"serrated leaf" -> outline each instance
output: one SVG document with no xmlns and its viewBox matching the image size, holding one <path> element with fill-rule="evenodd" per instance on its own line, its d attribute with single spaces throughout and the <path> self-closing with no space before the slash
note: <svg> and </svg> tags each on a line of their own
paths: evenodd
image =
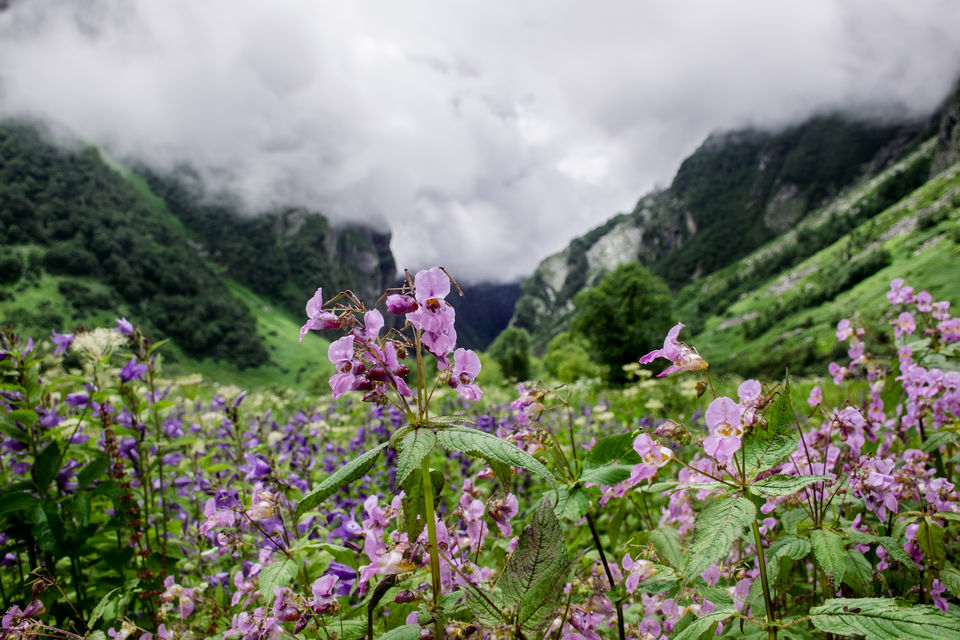
<svg viewBox="0 0 960 640">
<path fill-rule="evenodd" d="M 586 460 L 589 466 L 596 467 L 618 462 L 624 464 L 634 465 L 643 461 L 633 448 L 634 435 L 630 433 L 601 437 L 587 453 Z"/>
<path fill-rule="evenodd" d="M 672 567 L 680 567 L 684 565 L 684 559 L 680 537 L 676 530 L 670 527 L 661 527 L 650 532 L 649 538 L 657 551 Z"/>
<path fill-rule="evenodd" d="M 523 629 L 534 629 L 548 619 L 559 602 L 569 569 L 562 526 L 553 511 L 553 503 L 549 496 L 541 499 L 534 512 L 532 522 L 524 528 L 515 551 L 508 560 L 498 585 L 502 591 L 504 603 L 516 610 L 516 624 Z"/>
<path fill-rule="evenodd" d="M 299 571 L 299 566 L 295 561 L 289 558 L 283 558 L 264 567 L 259 574 L 259 590 L 261 594 L 266 600 L 267 604 L 271 604 L 275 598 L 274 591 L 274 587 L 284 587 L 289 585 L 297 575 Z"/>
<path fill-rule="evenodd" d="M 99 621 L 110 602 L 113 595 L 122 588 L 119 587 L 112 590 L 102 597 L 91 613 L 90 619 L 87 623 L 87 628 L 92 628 Z"/>
<path fill-rule="evenodd" d="M 717 623 L 722 621 L 735 614 L 734 609 L 720 609 L 704 615 L 694 620 L 681 631 L 670 636 L 672 640 L 695 640 L 711 628 Z"/>
<path fill-rule="evenodd" d="M 941 569 L 939 572 L 939 579 L 946 587 L 948 591 L 956 597 L 960 598 L 960 572 L 956 569 L 951 568 L 947 569 Z"/>
<path fill-rule="evenodd" d="M 809 541 L 805 539 L 792 536 L 785 536 L 776 541 L 767 551 L 767 569 L 768 579 L 771 583 L 776 581 L 779 575 L 780 563 L 780 558 L 788 558 L 794 561 L 801 560 L 807 556 L 811 550 L 811 545 Z"/>
<path fill-rule="evenodd" d="M 555 494 L 557 497 L 554 511 L 558 518 L 564 519 L 573 522 L 577 522 L 585 516 L 589 508 L 589 498 L 584 490 L 578 486 L 571 489 L 565 486 L 559 486 Z"/>
<path fill-rule="evenodd" d="M 392 629 L 379 636 L 379 640 L 419 640 L 421 631 L 419 625 L 406 625 Z"/>
<path fill-rule="evenodd" d="M 688 558 L 683 574 L 685 580 L 698 576 L 718 559 L 726 555 L 734 542 L 742 535 L 744 528 L 756 518 L 756 508 L 749 498 L 741 496 L 732 496 L 720 499 L 708 505 L 696 518 L 694 540 L 688 550 Z"/>
<path fill-rule="evenodd" d="M 107 640 L 107 637 L 105 633 L 101 631 L 95 631 L 85 638 L 88 640 Z"/>
<path fill-rule="evenodd" d="M 787 387 L 770 406 L 764 414 L 768 423 L 766 429 L 753 429 L 743 440 L 743 447 L 746 463 L 747 477 L 751 478 L 775 465 L 795 451 L 798 437 L 794 424 L 794 415 L 789 396 L 789 387 Z"/>
<path fill-rule="evenodd" d="M 647 579 L 640 583 L 642 586 L 641 592 L 649 594 L 654 594 L 663 592 L 678 583 L 680 579 L 675 570 L 668 566 L 660 564 L 652 564 L 653 575 Z"/>
<path fill-rule="evenodd" d="M 593 484 L 610 486 L 615 485 L 629 478 L 631 474 L 632 465 L 607 465 L 595 468 L 585 469 L 579 478 L 580 482 Z"/>
<path fill-rule="evenodd" d="M 413 469 L 420 467 L 422 461 L 436 445 L 437 439 L 432 430 L 421 428 L 407 433 L 398 444 L 398 453 L 396 465 L 397 471 L 396 485 L 401 487 Z"/>
<path fill-rule="evenodd" d="M 822 475 L 807 475 L 795 476 L 779 474 L 769 478 L 757 481 L 749 486 L 749 490 L 753 493 L 764 496 L 781 496 L 793 494 L 807 486 L 822 481 L 830 481 L 829 477 Z"/>
<path fill-rule="evenodd" d="M 321 503 L 341 488 L 365 475 L 375 463 L 381 451 L 386 447 L 388 443 L 383 443 L 372 449 L 367 451 L 349 462 L 328 477 L 311 493 L 302 499 L 297 505 L 294 517 L 294 525 L 298 522 L 301 516 Z"/>
<path fill-rule="evenodd" d="M 926 605 L 910 605 L 886 598 L 863 598 L 853 599 L 839 598 L 826 600 L 823 605 L 810 609 L 809 616 L 814 625 L 823 632 L 848 636 L 853 635 L 866 636 L 867 640 L 900 640 L 907 638 L 914 640 L 960 640 L 960 626 L 956 618 L 945 614 L 934 607 Z"/>
<path fill-rule="evenodd" d="M 335 638 L 338 640 L 359 640 L 366 637 L 367 627 L 366 622 L 361 620 L 337 620 L 335 619 L 325 625 L 320 627 L 319 631 L 326 640 L 332 640 Z"/>
<path fill-rule="evenodd" d="M 900 543 L 888 536 L 877 536 L 864 532 L 851 529 L 847 529 L 845 534 L 851 542 L 859 544 L 879 544 L 887 551 L 890 556 L 902 563 L 917 570 L 917 566 L 905 551 Z"/>
<path fill-rule="evenodd" d="M 859 595 L 865 597 L 873 596 L 873 568 L 869 562 L 862 553 L 854 549 L 848 549 L 845 558 L 846 570 L 844 575 L 843 582 L 849 586 Z"/>
<path fill-rule="evenodd" d="M 822 528 L 809 530 L 809 534 L 815 557 L 818 563 L 825 573 L 831 585 L 835 588 L 842 582 L 846 567 L 845 541 L 841 535 L 831 530 Z"/>
<path fill-rule="evenodd" d="M 508 620 L 504 619 L 500 610 L 504 607 L 501 590 L 496 587 L 482 589 L 471 584 L 466 584 L 468 591 L 465 603 L 470 613 L 476 621 L 482 625 L 493 627 L 508 624 Z"/>
<path fill-rule="evenodd" d="M 527 470 L 547 481 L 552 488 L 556 488 L 556 482 L 552 474 L 535 458 L 515 445 L 490 434 L 471 428 L 455 425 L 440 431 L 437 435 L 437 440 L 440 445 L 448 449 L 481 457 L 490 462 L 519 467 Z"/>
</svg>

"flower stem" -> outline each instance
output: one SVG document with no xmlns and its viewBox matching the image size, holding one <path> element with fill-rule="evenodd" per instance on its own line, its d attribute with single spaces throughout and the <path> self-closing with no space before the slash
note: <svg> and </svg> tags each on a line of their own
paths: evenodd
<svg viewBox="0 0 960 640">
<path fill-rule="evenodd" d="M 759 565 L 761 581 L 766 611 L 765 614 L 765 625 L 768 631 L 768 636 L 769 640 L 776 640 L 777 636 L 777 627 L 772 623 L 773 617 L 773 610 L 764 554 L 761 535 L 756 520 L 753 520 L 752 525 Z"/>
<path fill-rule="evenodd" d="M 609 566 L 594 521 L 588 509 L 586 516 L 587 522 L 597 549 L 609 583 L 611 591 L 616 588 L 612 573 Z M 622 606 L 622 600 L 618 597 L 616 604 L 618 627 L 618 633 L 620 640 L 625 640 L 625 629 Z"/>
<path fill-rule="evenodd" d="M 425 457 L 421 465 L 425 510 L 426 526 L 428 533 L 428 542 L 432 582 L 432 594 L 434 611 L 435 633 L 437 638 L 443 638 L 442 626 L 436 611 L 441 590 L 441 584 L 437 535 L 435 522 L 434 499 L 430 468 Z"/>
</svg>

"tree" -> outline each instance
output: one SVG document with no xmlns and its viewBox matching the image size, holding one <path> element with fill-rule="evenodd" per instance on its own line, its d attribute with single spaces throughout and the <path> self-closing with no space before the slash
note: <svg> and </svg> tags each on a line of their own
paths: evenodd
<svg viewBox="0 0 960 640">
<path fill-rule="evenodd" d="M 593 352 L 593 359 L 609 367 L 608 375 L 611 382 L 623 382 L 626 378 L 621 366 L 634 361 L 643 354 L 660 345 L 671 324 L 671 296 L 666 284 L 637 261 L 622 265 L 609 274 L 595 287 L 582 291 L 574 298 L 575 312 L 572 328 L 587 339 Z"/>
<path fill-rule="evenodd" d="M 500 333 L 490 346 L 487 353 L 498 363 L 505 377 L 523 381 L 528 379 L 530 374 L 530 335 L 526 330 L 515 327 L 509 327 Z"/>
</svg>

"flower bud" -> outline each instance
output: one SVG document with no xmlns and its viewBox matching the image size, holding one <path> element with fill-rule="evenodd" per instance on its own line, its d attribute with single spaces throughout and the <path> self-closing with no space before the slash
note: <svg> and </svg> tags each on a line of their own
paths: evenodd
<svg viewBox="0 0 960 640">
<path fill-rule="evenodd" d="M 386 304 L 388 312 L 398 315 L 409 313 L 417 310 L 419 305 L 415 299 L 411 297 L 398 294 L 392 294 L 387 297 Z"/>
<path fill-rule="evenodd" d="M 395 603 L 408 603 L 416 601 L 417 597 L 415 593 L 411 590 L 407 589 L 399 592 L 395 597 L 394 600 Z"/>
</svg>

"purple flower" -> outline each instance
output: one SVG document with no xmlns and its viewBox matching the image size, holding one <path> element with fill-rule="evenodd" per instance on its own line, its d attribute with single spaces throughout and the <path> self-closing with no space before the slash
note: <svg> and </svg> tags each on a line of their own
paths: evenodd
<svg viewBox="0 0 960 640">
<path fill-rule="evenodd" d="M 442 269 L 437 267 L 418 272 L 414 279 L 416 301 L 419 305 L 416 310 L 407 314 L 406 318 L 415 329 L 423 332 L 422 337 L 423 345 L 440 360 L 443 367 L 447 366 L 446 355 L 453 351 L 456 341 L 456 332 L 454 328 L 455 312 L 452 306 L 443 299 L 450 293 L 450 279 Z"/>
<path fill-rule="evenodd" d="M 390 294 L 386 300 L 386 304 L 388 312 L 398 315 L 410 313 L 417 310 L 419 303 L 413 297 L 397 294 Z"/>
<path fill-rule="evenodd" d="M 456 388 L 458 395 L 471 402 L 478 402 L 483 394 L 482 390 L 472 382 L 481 371 L 481 361 L 474 351 L 460 348 L 454 352 L 454 365 L 449 380 L 450 386 Z"/>
<path fill-rule="evenodd" d="M 55 357 L 66 353 L 74 338 L 74 334 L 68 333 L 60 334 L 55 331 L 51 331 L 51 340 L 56 346 L 54 353 Z"/>
<path fill-rule="evenodd" d="M 26 357 L 30 353 L 34 350 L 34 342 L 32 337 L 28 337 L 26 345 L 19 355 L 21 359 Z"/>
<path fill-rule="evenodd" d="M 739 450 L 743 433 L 743 429 L 741 421 L 742 413 L 742 408 L 730 398 L 722 396 L 714 400 L 709 406 L 705 415 L 705 421 L 712 434 L 703 441 L 704 451 L 722 465 L 729 462 L 735 452 Z"/>
<path fill-rule="evenodd" d="M 134 331 L 134 327 L 124 316 L 116 320 L 117 327 L 113 330 L 127 336 L 133 335 Z"/>
<path fill-rule="evenodd" d="M 355 359 L 354 348 L 354 339 L 353 335 L 347 335 L 331 343 L 328 348 L 328 358 L 338 372 L 331 377 L 329 382 L 334 400 L 338 398 L 344 393 L 352 388 L 357 377 L 353 372 L 356 365 L 363 365 Z"/>
<path fill-rule="evenodd" d="M 322 310 L 323 301 L 322 294 L 322 288 L 318 288 L 313 296 L 306 304 L 306 312 L 308 319 L 306 323 L 301 327 L 300 334 L 300 343 L 309 330 L 315 330 L 336 329 L 341 327 L 340 321 L 333 313 Z"/>
<path fill-rule="evenodd" d="M 138 362 L 136 358 L 132 357 L 128 363 L 123 368 L 120 373 L 121 382 L 127 383 L 137 379 L 141 379 L 143 375 L 147 370 L 147 366 Z"/>
<path fill-rule="evenodd" d="M 90 401 L 90 397 L 87 393 L 81 392 L 75 392 L 67 395 L 65 399 L 66 402 L 69 406 L 77 408 L 86 407 Z"/>
<path fill-rule="evenodd" d="M 694 371 L 708 368 L 708 363 L 700 356 L 696 350 L 677 340 L 680 330 L 686 325 L 679 323 L 668 332 L 662 349 L 653 350 L 640 358 L 639 363 L 648 364 L 657 358 L 665 358 L 673 364 L 657 376 L 662 377 L 678 371 Z"/>
</svg>

